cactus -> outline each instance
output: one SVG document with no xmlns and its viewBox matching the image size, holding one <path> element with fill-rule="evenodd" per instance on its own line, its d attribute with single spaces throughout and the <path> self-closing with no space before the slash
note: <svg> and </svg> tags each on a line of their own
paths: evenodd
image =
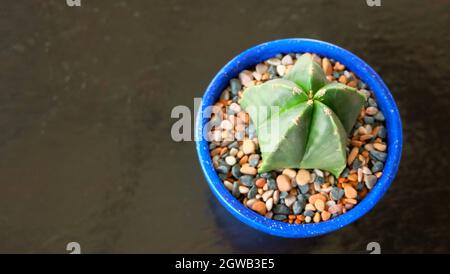
<svg viewBox="0 0 450 274">
<path fill-rule="evenodd" d="M 246 89 L 240 101 L 241 106 L 248 112 L 256 128 L 262 156 L 262 165 L 258 168 L 259 173 L 281 168 L 304 168 L 308 169 L 317 168 L 328 171 L 338 177 L 345 167 L 346 163 L 346 147 L 348 136 L 360 112 L 364 102 L 364 97 L 355 89 L 340 83 L 329 83 L 320 65 L 314 61 L 311 54 L 306 53 L 302 55 L 288 73 L 281 79 L 275 79 Z"/>
</svg>

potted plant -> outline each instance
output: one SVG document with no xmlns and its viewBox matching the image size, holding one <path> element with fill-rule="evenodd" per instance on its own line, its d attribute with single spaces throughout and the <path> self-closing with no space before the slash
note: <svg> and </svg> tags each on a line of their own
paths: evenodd
<svg viewBox="0 0 450 274">
<path fill-rule="evenodd" d="M 320 235 L 340 228 L 354 221 L 369 211 L 383 195 L 393 180 L 400 160 L 402 144 L 401 123 L 396 105 L 388 89 L 379 76 L 363 61 L 351 53 L 334 45 L 316 40 L 302 39 L 284 39 L 261 44 L 242 53 L 227 64 L 214 78 L 204 94 L 202 104 L 197 115 L 196 136 L 197 151 L 202 169 L 213 192 L 219 200 L 232 214 L 245 223 L 257 229 L 274 235 L 288 237 L 306 237 Z M 212 106 L 220 112 L 209 117 L 204 112 Z M 205 127 L 209 127 L 209 135 L 205 136 Z"/>
</svg>

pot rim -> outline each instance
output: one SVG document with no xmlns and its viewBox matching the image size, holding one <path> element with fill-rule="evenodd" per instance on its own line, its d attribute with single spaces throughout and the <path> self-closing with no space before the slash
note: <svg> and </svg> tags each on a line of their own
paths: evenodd
<svg viewBox="0 0 450 274">
<path fill-rule="evenodd" d="M 317 236 L 337 230 L 353 222 L 370 211 L 383 196 L 391 184 L 397 172 L 401 157 L 403 136 L 400 115 L 392 95 L 380 76 L 364 61 L 352 53 L 334 44 L 312 39 L 291 38 L 266 42 L 250 48 L 239 54 L 225 65 L 215 76 L 207 88 L 203 96 L 201 105 L 196 116 L 195 132 L 196 148 L 202 170 L 211 189 L 214 194 L 224 207 L 242 222 L 258 230 L 272 235 L 291 238 L 301 238 Z M 374 92 L 378 106 L 384 114 L 387 133 L 387 156 L 382 175 L 367 196 L 351 210 L 337 217 L 324 222 L 309 224 L 290 224 L 269 219 L 254 212 L 247 208 L 228 191 L 214 169 L 210 155 L 208 142 L 203 137 L 203 127 L 209 119 L 203 118 L 201 114 L 206 107 L 215 103 L 224 89 L 228 86 L 229 80 L 236 77 L 241 71 L 268 59 L 278 54 L 299 53 L 305 52 L 315 53 L 320 56 L 335 60 L 345 65 L 348 70 L 354 73 L 367 85 L 369 90 Z"/>
</svg>

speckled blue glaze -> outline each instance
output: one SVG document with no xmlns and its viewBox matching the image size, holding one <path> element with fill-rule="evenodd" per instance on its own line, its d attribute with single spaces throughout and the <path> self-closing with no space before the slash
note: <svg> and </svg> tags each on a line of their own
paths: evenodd
<svg viewBox="0 0 450 274">
<path fill-rule="evenodd" d="M 220 70 L 206 89 L 197 117 L 195 133 L 197 150 L 199 161 L 208 183 L 212 191 L 218 199 L 233 215 L 246 224 L 256 229 L 273 235 L 294 238 L 300 238 L 316 236 L 340 229 L 358 219 L 372 209 L 385 193 L 395 177 L 400 162 L 402 147 L 402 127 L 398 109 L 392 96 L 386 85 L 375 71 L 366 63 L 350 52 L 335 45 L 317 40 L 305 39 L 283 39 L 260 44 L 241 53 L 227 64 Z M 237 77 L 238 73 L 280 53 L 302 53 L 310 52 L 339 61 L 358 76 L 375 94 L 378 105 L 385 115 L 387 132 L 388 155 L 382 175 L 375 186 L 361 202 L 348 212 L 328 221 L 315 224 L 306 224 L 298 225 L 285 223 L 268 219 L 248 209 L 240 202 L 232 196 L 230 192 L 226 189 L 214 169 L 210 155 L 207 141 L 202 138 L 202 130 L 208 119 L 200 115 L 205 108 L 215 103 L 232 78 Z"/>
</svg>

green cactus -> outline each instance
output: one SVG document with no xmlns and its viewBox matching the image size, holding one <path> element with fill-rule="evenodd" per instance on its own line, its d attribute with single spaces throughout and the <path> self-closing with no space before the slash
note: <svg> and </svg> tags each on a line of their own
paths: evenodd
<svg viewBox="0 0 450 274">
<path fill-rule="evenodd" d="M 348 136 L 360 112 L 364 102 L 364 97 L 355 89 L 341 83 L 328 83 L 325 75 L 320 65 L 314 61 L 311 54 L 303 54 L 289 72 L 281 79 L 270 80 L 260 85 L 250 87 L 245 90 L 240 101 L 241 106 L 248 112 L 256 128 L 262 156 L 262 166 L 257 170 L 261 173 L 280 168 L 317 168 L 326 170 L 338 177 L 345 167 L 346 163 L 346 153 L 345 149 Z"/>
</svg>

